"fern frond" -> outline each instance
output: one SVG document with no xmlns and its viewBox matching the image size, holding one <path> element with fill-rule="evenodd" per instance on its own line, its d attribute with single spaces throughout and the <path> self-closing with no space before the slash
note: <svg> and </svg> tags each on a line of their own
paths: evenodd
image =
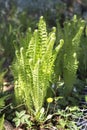
<svg viewBox="0 0 87 130">
<path fill-rule="evenodd" d="M 86 75 L 87 67 L 87 27 L 85 27 L 84 32 L 81 38 L 80 43 L 80 50 L 78 54 L 79 65 L 78 72 L 80 76 L 81 79 L 84 80 L 85 80 L 87 73 Z"/>
<path fill-rule="evenodd" d="M 57 78 L 60 74 L 61 78 L 62 76 L 65 84 L 65 88 L 64 90 L 65 96 L 67 96 L 72 93 L 74 82 L 75 84 L 77 70 L 78 68 L 78 56 L 77 56 L 78 54 L 80 42 L 81 37 L 83 32 L 84 26 L 85 25 L 83 20 L 80 19 L 80 22 L 76 17 L 75 15 L 74 17 L 71 21 L 69 20 L 65 21 L 64 26 L 64 28 L 59 29 L 61 33 L 61 35 L 64 40 L 64 45 L 59 55 L 58 56 L 58 61 L 55 62 L 57 62 L 55 67 L 58 67 L 59 72 L 57 71 L 58 72 L 57 76 Z M 55 69 L 56 71 L 56 68 Z"/>
<path fill-rule="evenodd" d="M 47 33 L 46 24 L 43 18 L 43 16 L 41 16 L 40 19 L 38 26 L 39 37 L 39 41 L 40 45 L 39 44 L 40 49 L 40 53 L 42 57 L 45 53 L 47 46 L 47 36 L 48 34 Z"/>
</svg>

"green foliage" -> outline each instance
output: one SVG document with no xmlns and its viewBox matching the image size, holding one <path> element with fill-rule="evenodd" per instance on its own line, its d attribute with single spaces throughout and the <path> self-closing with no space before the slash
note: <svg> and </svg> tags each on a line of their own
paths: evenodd
<svg viewBox="0 0 87 130">
<path fill-rule="evenodd" d="M 0 114 L 2 114 L 3 110 L 5 110 L 9 105 L 10 107 L 10 102 L 6 107 L 5 103 L 6 99 L 7 101 L 11 95 L 10 94 L 8 95 L 9 94 L 5 95 L 2 96 L 1 92 L 0 95 L 1 93 L 0 98 Z"/>
<path fill-rule="evenodd" d="M 17 38 L 16 37 L 18 29 L 14 29 L 13 25 L 9 24 L 7 24 L 5 30 L 4 27 L 3 29 L 1 25 L 1 31 L 0 29 L 1 33 L 0 38 L 0 43 L 3 49 L 3 56 L 7 59 L 12 60 L 14 56 L 15 52 L 14 54 L 15 51 L 14 46 L 13 42 L 14 44 L 14 42 Z"/>
<path fill-rule="evenodd" d="M 79 130 L 79 127 L 76 126 L 75 121 L 77 119 L 81 116 L 82 116 L 83 113 L 79 111 L 81 110 L 76 106 L 72 107 L 66 107 L 66 109 L 65 110 L 61 110 L 59 109 L 57 114 L 59 115 L 60 119 L 59 118 L 57 128 L 59 129 L 60 128 L 66 130 L 72 130 L 70 129 L 75 130 Z"/>
<path fill-rule="evenodd" d="M 15 78 L 15 94 L 16 100 L 19 104 L 19 102 L 24 102 L 27 107 L 29 112 L 31 113 L 35 113 L 35 114 L 37 118 L 38 111 L 39 113 L 41 109 L 45 100 L 46 94 L 47 96 L 47 91 L 50 86 L 49 82 L 51 82 L 52 75 L 54 70 L 54 62 L 58 53 L 63 45 L 63 40 L 60 40 L 60 44 L 53 50 L 54 45 L 56 37 L 55 34 L 55 28 L 49 33 L 47 32 L 45 20 L 44 22 L 43 17 L 41 17 L 39 22 L 38 25 L 38 29 L 34 31 L 34 32 L 30 39 L 29 37 L 30 37 L 29 33 L 27 36 L 29 39 L 30 41 L 23 45 L 22 46 L 19 51 L 16 48 L 16 60 L 13 65 L 13 70 Z"/>
<path fill-rule="evenodd" d="M 0 61 L 0 93 L 2 90 L 3 78 L 3 77 L 5 73 L 3 69 L 2 70 L 2 66 L 4 58 Z"/>
<path fill-rule="evenodd" d="M 85 80 L 87 76 L 87 55 L 86 57 L 87 51 L 87 25 L 84 30 L 84 32 L 81 38 L 80 43 L 80 53 L 78 58 L 79 62 L 79 69 L 78 67 L 79 77 L 83 80 Z"/>
<path fill-rule="evenodd" d="M 5 97 L 1 97 L 0 100 L 0 109 L 4 107 L 5 105 L 5 101 L 4 103 Z"/>
<path fill-rule="evenodd" d="M 20 125 L 27 124 L 30 128 L 31 124 L 30 126 L 31 121 L 30 123 L 29 120 L 30 116 L 28 114 L 27 115 L 25 110 L 24 110 L 20 112 L 18 112 L 16 111 L 15 115 L 16 113 L 16 117 L 12 120 L 15 122 L 16 126 L 17 127 L 22 126 Z"/>
<path fill-rule="evenodd" d="M 4 114 L 1 118 L 0 116 L 0 130 L 4 130 Z"/>
<path fill-rule="evenodd" d="M 16 13 L 16 7 L 15 3 L 16 4 L 14 0 L 10 1 L 10 2 L 11 3 L 7 2 L 8 4 L 8 8 L 5 4 L 7 3 L 5 2 L 3 3 L 2 1 L 0 4 L 0 47 L 2 47 L 3 51 L 3 56 L 5 59 L 3 60 L 12 60 L 14 55 L 14 48 L 13 43 L 15 39 L 16 41 L 16 35 L 17 27 L 16 29 L 17 25 L 17 21 L 15 13 Z M 6 65 L 5 67 L 7 67 Z"/>
<path fill-rule="evenodd" d="M 64 92 L 65 96 L 67 96 L 71 94 L 73 88 L 74 82 L 75 84 L 76 77 L 78 66 L 78 58 L 77 58 L 78 56 L 80 41 L 83 31 L 85 23 L 83 20 L 75 18 L 77 17 L 75 15 L 71 21 L 70 20 L 66 20 L 64 24 L 64 28 L 61 28 L 58 22 L 58 27 L 57 40 L 61 39 L 60 38 L 64 39 L 64 43 L 65 43 L 59 55 L 58 56 L 56 63 L 55 70 L 56 76 L 57 74 L 57 79 L 60 77 L 58 76 L 63 77 L 65 86 Z"/>
</svg>

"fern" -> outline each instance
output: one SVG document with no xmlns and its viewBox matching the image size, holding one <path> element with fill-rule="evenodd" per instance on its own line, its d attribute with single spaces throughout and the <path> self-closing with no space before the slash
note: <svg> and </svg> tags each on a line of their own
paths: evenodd
<svg viewBox="0 0 87 130">
<path fill-rule="evenodd" d="M 84 30 L 84 32 L 81 38 L 80 43 L 80 50 L 78 58 L 79 62 L 79 66 L 78 71 L 80 76 L 79 77 L 83 80 L 85 80 L 87 76 L 87 72 L 86 74 L 87 70 L 87 55 L 86 57 L 87 53 L 87 25 Z"/>
<path fill-rule="evenodd" d="M 66 96 L 70 95 L 73 89 L 73 85 L 74 85 L 76 79 L 76 75 L 78 67 L 78 54 L 80 42 L 81 37 L 83 32 L 84 26 L 84 21 L 80 19 L 77 19 L 75 15 L 71 21 L 68 21 L 70 20 L 65 21 L 64 25 L 64 29 L 63 27 L 62 29 L 58 23 L 58 39 L 57 37 L 58 41 L 60 37 L 61 38 L 64 39 L 64 43 L 65 43 L 59 55 L 58 56 L 56 63 L 55 69 L 55 73 L 56 73 L 58 79 L 58 76 L 62 76 L 65 84 L 65 87 L 64 92 L 65 96 Z"/>
<path fill-rule="evenodd" d="M 68 51 L 64 56 L 64 62 L 63 73 L 65 85 L 65 89 L 66 91 L 65 92 L 66 94 L 70 94 L 72 92 L 73 86 L 75 82 L 77 72 L 78 66 L 77 52 L 79 48 L 79 44 L 81 35 L 83 30 L 83 28 L 81 27 L 75 37 L 73 38 L 72 43 L 71 49 L 69 48 L 70 49 L 66 51 Z"/>
<path fill-rule="evenodd" d="M 14 75 L 16 78 L 15 82 L 17 82 L 16 86 L 15 87 L 15 96 L 18 103 L 22 102 L 20 101 L 24 102 L 30 113 L 37 115 L 44 103 L 48 88 L 50 87 L 49 83 L 52 79 L 52 75 L 54 71 L 54 62 L 56 58 L 56 57 L 63 45 L 63 40 L 61 40 L 59 45 L 54 49 L 54 45 L 56 38 L 55 34 L 56 30 L 55 28 L 49 33 L 47 33 L 46 24 L 42 16 L 38 24 L 38 29 L 34 31 L 28 44 L 26 43 L 27 45 L 22 46 L 22 48 L 20 48 L 20 51 L 16 51 L 16 60 L 13 65 L 13 69 Z M 26 50 L 24 46 L 28 46 Z M 28 35 L 27 36 L 28 38 Z"/>
</svg>

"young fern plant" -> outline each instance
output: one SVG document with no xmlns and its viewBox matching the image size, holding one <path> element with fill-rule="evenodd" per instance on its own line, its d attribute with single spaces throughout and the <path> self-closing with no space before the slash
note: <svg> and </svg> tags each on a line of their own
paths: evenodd
<svg viewBox="0 0 87 130">
<path fill-rule="evenodd" d="M 78 20 L 76 16 L 75 15 L 71 21 L 69 20 L 65 21 L 64 26 L 62 29 L 59 24 L 58 22 L 58 24 L 57 39 L 59 40 L 60 38 L 64 39 L 64 45 L 60 53 L 57 58 L 55 68 L 55 72 L 57 76 L 57 77 L 62 75 L 64 82 L 65 85 L 64 94 L 66 97 L 70 95 L 73 89 L 73 86 L 75 82 L 77 73 L 78 65 L 79 63 L 78 58 L 80 41 L 83 31 L 85 23 L 83 20 L 79 19 Z"/>
<path fill-rule="evenodd" d="M 13 69 L 15 80 L 15 97 L 17 102 L 19 103 L 24 102 L 28 110 L 32 115 L 33 113 L 35 117 L 38 121 L 38 114 L 43 106 L 45 99 L 47 95 L 47 91 L 49 88 L 50 87 L 49 82 L 51 82 L 52 75 L 54 71 L 54 62 L 56 58 L 56 57 L 63 45 L 64 41 L 62 40 L 60 40 L 60 44 L 54 49 L 54 45 L 56 38 L 55 34 L 56 30 L 54 27 L 50 33 L 48 33 L 46 28 L 46 24 L 43 18 L 44 17 L 41 17 L 38 24 L 38 29 L 35 30 L 30 39 L 26 38 L 30 41 L 26 42 L 27 45 L 23 44 L 19 51 L 16 48 L 16 60 L 13 65 Z M 31 35 L 27 35 L 28 38 Z M 26 48 L 23 46 L 27 46 Z"/>
</svg>

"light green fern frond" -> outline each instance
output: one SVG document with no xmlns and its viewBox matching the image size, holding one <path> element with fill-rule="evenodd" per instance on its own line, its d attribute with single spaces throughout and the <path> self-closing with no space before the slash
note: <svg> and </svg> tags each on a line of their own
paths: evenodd
<svg viewBox="0 0 87 130">
<path fill-rule="evenodd" d="M 47 37 L 48 39 L 47 34 L 46 24 L 43 19 L 43 16 L 41 16 L 40 19 L 38 26 L 39 35 L 40 49 L 40 54 L 44 55 L 47 47 Z"/>
<path fill-rule="evenodd" d="M 55 62 L 57 62 L 55 68 L 56 66 L 55 71 L 58 66 L 58 70 L 57 73 L 58 71 L 57 78 L 60 74 L 61 78 L 62 76 L 65 84 L 65 87 L 64 92 L 67 97 L 72 92 L 74 83 L 75 83 L 77 70 L 78 68 L 78 55 L 77 57 L 79 49 L 80 41 L 83 31 L 85 23 L 83 20 L 75 18 L 77 17 L 75 15 L 74 17 L 71 21 L 69 20 L 65 21 L 64 26 L 64 28 L 59 29 L 58 35 L 60 36 L 59 32 L 60 33 L 61 31 L 61 35 L 64 40 L 64 45 L 59 55 L 58 56 L 58 61 Z"/>
<path fill-rule="evenodd" d="M 68 92 L 70 94 L 73 88 L 73 84 L 75 83 L 77 70 L 78 69 L 78 65 L 77 52 L 79 50 L 79 46 L 80 40 L 83 30 L 83 29 L 81 26 L 78 32 L 72 40 L 72 44 L 71 49 L 68 50 L 67 48 L 67 51 L 64 55 L 64 62 L 63 73 L 66 89 L 65 87 L 66 90 L 65 92 L 67 96 Z"/>
</svg>

